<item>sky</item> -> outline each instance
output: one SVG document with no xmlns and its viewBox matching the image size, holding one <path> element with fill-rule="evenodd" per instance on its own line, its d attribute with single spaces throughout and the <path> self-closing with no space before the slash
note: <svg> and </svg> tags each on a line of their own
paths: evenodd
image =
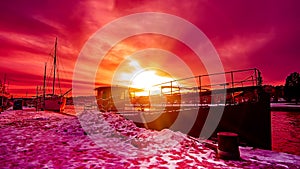
<svg viewBox="0 0 300 169">
<path fill-rule="evenodd" d="M 183 2 L 172 0 L 161 1 L 157 0 L 150 1 L 144 0 L 137 1 L 117 0 L 104 0 L 100 1 L 92 0 L 81 1 L 77 0 L 66 0 L 62 1 L 56 0 L 12 0 L 0 2 L 0 55 L 1 59 L 0 70 L 0 79 L 4 80 L 6 74 L 6 83 L 9 83 L 9 92 L 16 97 L 35 95 L 37 86 L 42 86 L 45 62 L 47 62 L 47 73 L 51 72 L 51 63 L 55 37 L 58 37 L 58 56 L 60 83 L 63 92 L 72 87 L 73 75 L 78 59 L 85 45 L 94 34 L 106 25 L 121 17 L 142 12 L 157 12 L 169 14 L 182 18 L 193 24 L 206 35 L 216 50 L 219 56 L 225 71 L 237 70 L 248 68 L 257 68 L 262 72 L 263 84 L 284 85 L 285 78 L 293 72 L 300 72 L 300 14 L 299 10 L 300 2 L 296 0 L 292 1 L 277 1 L 271 0 L 262 1 L 258 0 L 248 1 L 231 0 L 227 1 L 213 0 L 196 0 Z M 138 72 L 138 67 L 143 67 L 143 58 L 135 62 L 129 62 L 133 57 L 129 57 L 142 50 L 153 48 L 169 51 L 179 57 L 190 69 L 193 75 L 205 74 L 206 70 L 201 61 L 194 59 L 197 57 L 193 51 L 183 43 L 173 38 L 167 36 L 151 34 L 128 37 L 115 45 L 104 57 L 95 76 L 95 86 L 109 83 L 111 79 L 123 81 L 119 75 L 133 69 L 129 68 L 123 70 L 120 65 L 126 68 L 126 64 L 136 63 L 135 68 Z M 187 74 L 180 74 L 181 70 L 176 64 L 171 57 L 159 57 L 153 64 L 157 66 L 167 65 L 168 71 L 177 70 L 176 78 L 183 77 Z M 84 70 L 89 70 L 89 65 L 92 61 L 87 60 L 84 68 L 82 74 L 87 74 Z M 87 82 L 83 79 L 78 79 L 83 86 Z M 129 23 L 134 27 L 138 27 L 140 23 Z M 146 20 L 140 20 L 146 23 L 152 21 Z M 124 31 L 120 25 L 120 32 Z M 147 58 L 156 56 L 143 56 Z M 110 40 L 107 36 L 104 40 Z"/>
</svg>

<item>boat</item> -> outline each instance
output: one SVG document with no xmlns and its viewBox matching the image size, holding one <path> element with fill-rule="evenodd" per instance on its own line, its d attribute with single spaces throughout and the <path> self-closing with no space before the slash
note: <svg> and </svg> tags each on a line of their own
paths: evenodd
<svg viewBox="0 0 300 169">
<path fill-rule="evenodd" d="M 224 110 L 221 118 L 216 128 L 210 138 L 216 137 L 218 132 L 224 131 L 237 133 L 241 142 L 246 143 L 246 145 L 265 149 L 271 149 L 271 126 L 270 103 L 270 96 L 262 89 L 262 79 L 258 68 L 249 69 L 195 76 L 190 78 L 185 78 L 158 85 L 161 87 L 161 92 L 158 96 L 152 95 L 147 96 L 148 100 L 143 97 L 141 102 L 135 100 L 141 100 L 140 98 L 134 97 L 136 90 L 132 91 L 129 87 L 111 86 L 101 86 L 96 88 L 98 108 L 101 111 L 110 111 L 115 112 L 134 122 L 139 127 L 143 127 L 148 129 L 161 130 L 168 128 L 191 136 L 197 138 L 201 137 L 201 131 L 207 129 L 206 121 L 209 113 L 212 118 L 215 114 L 210 114 L 210 109 L 217 110 Z M 206 77 L 217 76 L 223 73 L 229 80 L 224 84 L 211 84 L 207 85 L 202 79 Z M 197 86 L 176 86 L 174 82 L 185 84 L 185 80 L 192 78 L 198 80 Z M 189 130 L 182 129 L 182 124 L 191 124 Z M 113 92 L 118 93 L 118 95 L 111 93 Z"/>
<path fill-rule="evenodd" d="M 58 112 L 63 112 L 65 108 L 67 97 L 66 99 L 66 95 L 71 91 L 71 89 L 66 92 L 63 94 L 57 95 L 59 94 L 55 94 L 56 74 L 58 73 L 57 68 L 57 37 L 56 37 L 54 49 L 53 60 L 53 73 L 52 92 L 51 94 L 47 94 L 45 93 L 46 83 L 46 68 L 47 64 L 45 64 L 44 77 L 44 84 L 43 89 L 44 87 L 43 94 L 43 101 L 44 99 L 43 106 L 44 110 L 46 110 Z"/>
<path fill-rule="evenodd" d="M 8 92 L 6 90 L 5 79 L 4 77 L 4 82 L 2 83 L 0 83 L 0 112 L 1 112 L 7 109 L 10 105 L 9 100 L 9 96 L 10 96 Z"/>
</svg>

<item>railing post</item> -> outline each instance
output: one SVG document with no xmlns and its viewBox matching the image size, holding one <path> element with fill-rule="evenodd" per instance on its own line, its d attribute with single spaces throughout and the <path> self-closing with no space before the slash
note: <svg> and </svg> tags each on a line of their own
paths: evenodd
<svg viewBox="0 0 300 169">
<path fill-rule="evenodd" d="M 258 86 L 258 81 L 257 74 L 257 70 L 258 69 L 254 68 L 254 72 L 255 76 L 256 86 Z"/>
<path fill-rule="evenodd" d="M 172 80 L 171 82 L 171 96 L 172 94 Z"/>
<path fill-rule="evenodd" d="M 234 88 L 234 77 L 233 72 L 231 72 L 231 76 L 232 88 Z"/>
<path fill-rule="evenodd" d="M 199 100 L 200 98 L 199 103 L 202 104 L 201 101 L 201 89 L 202 91 L 201 85 L 202 87 L 201 80 L 201 76 L 198 76 L 199 84 L 199 89 L 198 87 L 199 93 Z"/>
<path fill-rule="evenodd" d="M 233 92 L 232 93 L 232 101 L 233 105 L 235 103 L 235 99 L 234 92 L 235 94 L 234 89 L 234 76 L 232 70 L 231 72 L 231 76 L 232 88 Z"/>
<path fill-rule="evenodd" d="M 201 85 L 202 87 L 201 80 L 201 76 L 198 76 L 199 84 L 199 89 L 201 93 Z"/>
</svg>

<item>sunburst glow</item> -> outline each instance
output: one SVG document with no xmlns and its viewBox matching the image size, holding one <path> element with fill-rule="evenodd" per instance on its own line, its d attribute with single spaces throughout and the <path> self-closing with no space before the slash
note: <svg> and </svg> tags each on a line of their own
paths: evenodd
<svg viewBox="0 0 300 169">
<path fill-rule="evenodd" d="M 151 90 L 151 92 L 158 91 L 160 90 L 159 86 L 155 87 L 155 85 L 167 82 L 174 80 L 172 77 L 167 75 L 165 76 L 160 75 L 162 71 L 152 70 L 146 70 L 139 73 L 132 79 L 130 87 L 135 88 L 143 89 L 145 91 L 137 93 L 137 95 L 147 95 L 149 94 L 149 90 Z M 164 74 L 166 74 L 165 72 Z"/>
</svg>

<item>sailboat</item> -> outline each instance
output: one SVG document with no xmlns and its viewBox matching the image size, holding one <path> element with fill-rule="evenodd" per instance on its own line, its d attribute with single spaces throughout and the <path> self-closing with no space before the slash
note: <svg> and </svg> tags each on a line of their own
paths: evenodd
<svg viewBox="0 0 300 169">
<path fill-rule="evenodd" d="M 50 94 L 46 94 L 45 91 L 46 72 L 46 65 L 45 63 L 44 80 L 44 89 L 43 98 L 44 102 L 43 104 L 44 110 L 48 110 L 58 112 L 63 112 L 65 108 L 66 102 L 66 97 L 65 97 L 71 90 L 71 89 L 64 93 L 65 94 L 59 95 L 55 94 L 55 85 L 57 69 L 57 37 L 56 37 L 54 50 L 53 63 L 53 76 L 52 89 L 52 93 Z"/>
<path fill-rule="evenodd" d="M 4 82 L 3 84 L 0 80 L 0 112 L 4 111 L 5 110 L 10 106 L 9 103 L 9 96 L 10 96 L 8 92 L 6 90 L 6 86 L 5 82 L 6 76 L 4 78 Z"/>
</svg>

